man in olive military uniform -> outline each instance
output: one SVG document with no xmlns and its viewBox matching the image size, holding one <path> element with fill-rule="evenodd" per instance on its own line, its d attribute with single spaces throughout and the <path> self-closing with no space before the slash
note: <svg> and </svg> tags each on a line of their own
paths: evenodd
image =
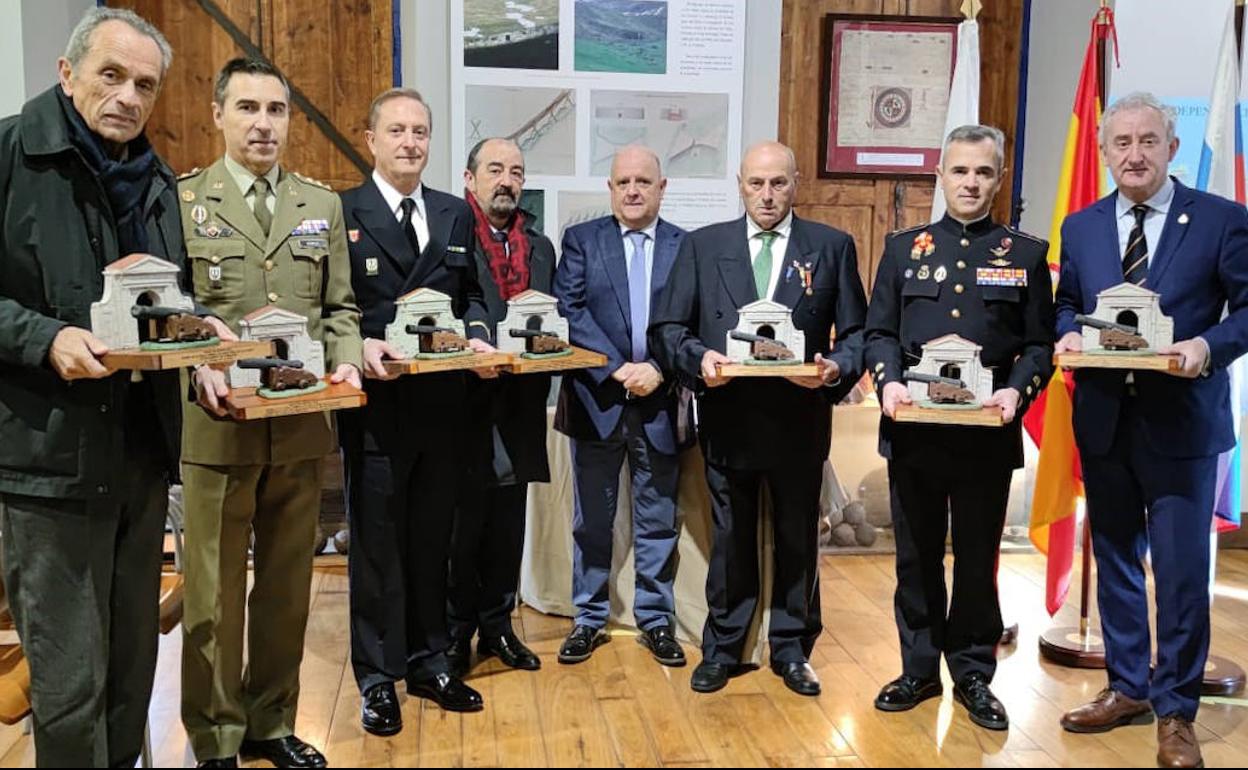
<svg viewBox="0 0 1248 770">
<path fill-rule="evenodd" d="M 1004 137 L 997 128 L 965 125 L 949 133 L 937 173 L 949 211 L 940 221 L 888 236 L 867 315 L 865 365 L 873 373 L 884 414 L 880 424 L 880 454 L 888 460 L 892 514 L 897 545 L 895 609 L 903 661 L 903 675 L 883 687 L 874 704 L 882 711 L 903 711 L 941 694 L 940 661 L 943 652 L 955 685 L 955 696 L 976 724 L 995 730 L 1008 727 L 1007 712 L 988 687 L 995 671 L 995 647 L 1003 632 L 994 577 L 1012 472 L 1023 464 L 1020 418 L 1052 374 L 1054 319 L 1051 281 L 1046 259 L 1047 243 L 993 222 L 989 213 L 1003 174 Z M 953 333 L 981 346 L 981 363 L 993 373 L 993 393 L 985 404 L 1000 407 L 1005 427 L 969 427 L 894 422 L 897 406 L 911 403 L 902 373 L 919 362 L 924 343 Z M 943 566 L 948 519 L 952 518 L 954 573 L 951 603 L 947 603 Z"/>
<path fill-rule="evenodd" d="M 335 448 L 329 414 L 286 416 L 251 422 L 226 421 L 221 400 L 228 392 L 222 371 L 200 366 L 193 378 L 200 406 L 187 405 L 183 442 L 183 467 L 186 526 L 182 718 L 199 763 L 230 766 L 238 753 L 262 757 L 281 767 L 318 767 L 326 765 L 322 754 L 293 735 L 321 490 L 323 457 Z M 289 124 L 289 88 L 281 74 L 268 63 L 236 58 L 225 65 L 216 80 L 212 117 L 225 138 L 226 156 L 207 169 L 184 177 L 179 184 L 184 229 L 196 298 L 234 327 L 247 314 L 269 304 L 307 317 L 309 335 L 323 343 L 330 380 L 358 385 L 362 354 L 358 312 L 350 282 L 346 237 L 339 197 L 326 187 L 278 166 Z M 250 598 L 246 593 L 249 538 L 254 533 L 254 579 Z M 243 669 L 245 603 L 249 605 L 247 667 Z"/>
</svg>

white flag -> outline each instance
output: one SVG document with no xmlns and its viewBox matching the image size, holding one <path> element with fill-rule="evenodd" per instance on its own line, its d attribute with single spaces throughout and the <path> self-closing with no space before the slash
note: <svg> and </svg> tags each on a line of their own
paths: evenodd
<svg viewBox="0 0 1248 770">
<path fill-rule="evenodd" d="M 980 65 L 980 53 L 977 21 L 967 20 L 959 24 L 956 61 L 951 86 L 944 132 L 941 141 L 954 129 L 962 125 L 979 124 Z M 941 186 L 936 184 L 931 215 L 931 222 L 939 221 L 946 213 L 946 203 Z"/>
</svg>

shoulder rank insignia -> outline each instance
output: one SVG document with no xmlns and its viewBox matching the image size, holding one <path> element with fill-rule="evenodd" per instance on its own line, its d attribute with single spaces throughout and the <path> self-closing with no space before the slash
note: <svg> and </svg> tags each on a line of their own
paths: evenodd
<svg viewBox="0 0 1248 770">
<path fill-rule="evenodd" d="M 331 190 L 330 186 L 323 182 L 303 175 L 296 172 L 291 172 L 295 178 L 305 183 L 327 190 Z"/>
<path fill-rule="evenodd" d="M 199 167 L 196 167 L 191 170 L 182 174 L 177 176 L 177 180 L 180 181 L 191 178 L 199 174 L 203 170 Z"/>
<path fill-rule="evenodd" d="M 932 236 L 928 231 L 925 230 L 915 237 L 910 256 L 912 260 L 918 260 L 923 256 L 929 256 L 935 251 L 935 247 Z"/>
</svg>

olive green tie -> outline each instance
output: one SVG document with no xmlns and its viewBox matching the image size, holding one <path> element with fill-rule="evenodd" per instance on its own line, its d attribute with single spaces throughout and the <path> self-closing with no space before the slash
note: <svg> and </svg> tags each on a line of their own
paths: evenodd
<svg viewBox="0 0 1248 770">
<path fill-rule="evenodd" d="M 252 188 L 254 192 L 253 213 L 265 236 L 269 235 L 272 223 L 272 215 L 267 204 L 267 198 L 269 190 L 268 179 L 262 176 L 255 179 Z"/>
<path fill-rule="evenodd" d="M 753 271 L 758 297 L 763 300 L 768 298 L 767 291 L 771 278 L 773 255 L 771 249 L 771 244 L 778 235 L 772 231 L 761 231 L 756 236 L 761 242 L 761 247 L 753 262 Z"/>
</svg>

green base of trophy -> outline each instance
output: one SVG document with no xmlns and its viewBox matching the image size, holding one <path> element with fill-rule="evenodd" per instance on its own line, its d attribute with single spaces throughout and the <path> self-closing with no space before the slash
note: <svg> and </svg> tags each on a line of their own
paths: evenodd
<svg viewBox="0 0 1248 770">
<path fill-rule="evenodd" d="M 139 350 L 150 352 L 179 350 L 208 347 L 217 345 L 221 342 L 216 336 L 205 340 L 201 340 L 178 342 L 154 342 L 156 341 L 142 342 L 139 346 Z"/>
<path fill-rule="evenodd" d="M 458 351 L 436 352 L 419 352 L 413 357 L 423 360 L 438 360 L 468 356 L 472 356 L 475 352 L 470 348 Z"/>
<path fill-rule="evenodd" d="M 547 353 L 536 353 L 524 352 L 520 354 L 520 358 L 531 360 L 541 360 L 565 357 L 573 354 L 574 350 L 570 347 L 564 350 Z"/>
<path fill-rule="evenodd" d="M 275 391 L 265 387 L 258 388 L 256 392 L 260 396 L 267 399 L 279 399 L 290 398 L 312 394 L 326 389 L 328 386 L 327 382 L 323 380 L 319 380 L 316 384 L 305 388 L 297 388 L 280 391 Z"/>
<path fill-rule="evenodd" d="M 794 359 L 783 359 L 779 360 L 765 359 L 748 358 L 742 361 L 742 365 L 753 366 L 790 366 L 803 363 Z"/>
<path fill-rule="evenodd" d="M 929 400 L 921 400 L 915 403 L 918 407 L 929 409 L 937 409 L 955 411 L 969 411 L 982 409 L 983 405 L 979 402 L 963 403 L 940 403 Z"/>
</svg>

